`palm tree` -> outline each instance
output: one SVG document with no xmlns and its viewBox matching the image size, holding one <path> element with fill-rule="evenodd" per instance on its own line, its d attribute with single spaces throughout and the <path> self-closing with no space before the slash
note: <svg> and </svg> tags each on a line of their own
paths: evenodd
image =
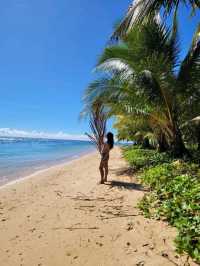
<svg viewBox="0 0 200 266">
<path fill-rule="evenodd" d="M 134 0 L 130 6 L 129 7 L 127 13 L 125 17 L 119 25 L 114 32 L 112 37 L 115 38 L 122 37 L 132 29 L 133 25 L 137 23 L 142 21 L 149 16 L 157 14 L 161 8 L 162 6 L 164 9 L 164 14 L 167 15 L 171 13 L 174 9 L 175 15 L 177 10 L 181 3 L 191 6 L 192 12 L 193 14 L 197 8 L 200 8 L 200 0 L 181 0 L 183 1 L 177 0 Z"/>
<path fill-rule="evenodd" d="M 131 86 L 125 81 L 116 76 L 113 78 L 103 78 L 93 81 L 88 87 L 85 92 L 84 101 L 86 109 L 91 109 L 93 102 L 98 101 L 104 102 L 104 106 L 109 107 L 108 117 L 113 116 L 117 117 L 118 122 L 114 126 L 118 131 L 118 138 L 121 139 L 126 136 L 126 140 L 137 140 L 141 143 L 149 137 L 154 146 L 158 145 L 160 151 L 165 151 L 168 147 L 168 141 L 170 133 L 167 127 L 167 123 L 165 118 L 165 114 L 161 113 L 161 108 L 157 109 L 151 105 L 144 99 L 144 95 L 139 96 L 133 88 L 133 83 Z"/>
<path fill-rule="evenodd" d="M 195 33 L 191 47 L 182 63 L 179 58 L 179 52 L 177 30 L 177 25 L 175 22 L 172 30 L 168 29 L 163 23 L 156 23 L 155 20 L 151 20 L 144 24 L 135 26 L 124 39 L 121 43 L 106 48 L 98 64 L 97 69 L 111 76 L 107 79 L 103 86 L 97 86 L 96 88 L 105 92 L 107 87 L 107 94 L 113 95 L 119 99 L 124 98 L 125 102 L 124 106 L 129 109 L 129 113 L 136 116 L 146 117 L 154 127 L 154 131 L 168 142 L 171 148 L 176 155 L 181 156 L 187 152 L 182 137 L 182 133 L 180 128 L 181 120 L 180 110 L 182 109 L 182 98 L 195 93 L 199 90 L 200 76 L 200 34 L 200 27 Z M 130 106 L 130 97 L 132 101 Z"/>
<path fill-rule="evenodd" d="M 113 126 L 117 131 L 117 138 L 118 140 L 137 141 L 137 143 L 142 145 L 144 147 L 145 145 L 147 149 L 151 143 L 151 146 L 156 148 L 158 144 L 157 140 L 157 136 L 156 136 L 146 120 L 135 116 L 134 117 L 130 115 L 124 114 L 125 115 L 120 115 L 116 117 L 116 121 Z M 145 144 L 149 143 L 149 145 Z"/>
</svg>

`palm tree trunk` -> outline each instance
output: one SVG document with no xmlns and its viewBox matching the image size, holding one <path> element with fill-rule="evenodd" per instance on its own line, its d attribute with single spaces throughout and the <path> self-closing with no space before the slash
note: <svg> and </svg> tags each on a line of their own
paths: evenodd
<svg viewBox="0 0 200 266">
<path fill-rule="evenodd" d="M 197 143 L 198 145 L 197 150 L 200 151 L 200 125 L 197 130 Z"/>
<path fill-rule="evenodd" d="M 158 139 L 158 151 L 161 152 L 167 152 L 165 151 L 169 150 L 169 146 L 166 139 L 165 135 L 162 133 L 161 133 Z"/>
<path fill-rule="evenodd" d="M 143 139 L 142 147 L 145 149 L 149 149 L 151 146 L 150 145 L 149 138 L 147 137 Z"/>
<path fill-rule="evenodd" d="M 190 155 L 188 150 L 187 150 L 183 141 L 182 134 L 180 129 L 177 123 L 175 123 L 174 128 L 174 139 L 172 145 L 172 151 L 174 155 L 174 156 L 179 157 L 183 157 L 185 155 L 189 156 Z"/>
</svg>

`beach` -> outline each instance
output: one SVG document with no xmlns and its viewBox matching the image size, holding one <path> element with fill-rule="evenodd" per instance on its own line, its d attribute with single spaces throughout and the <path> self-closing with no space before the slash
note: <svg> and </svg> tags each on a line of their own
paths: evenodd
<svg viewBox="0 0 200 266">
<path fill-rule="evenodd" d="M 48 168 L 52 166 L 67 162 L 77 158 L 94 150 L 93 145 L 88 141 L 69 140 L 43 139 L 37 138 L 1 137 L 0 135 L 0 187 L 5 184 L 22 178 L 44 169 Z"/>
<path fill-rule="evenodd" d="M 70 265 L 89 266 L 125 266 L 140 265 L 150 266 L 197 265 L 189 259 L 188 264 L 184 264 L 187 259 L 186 256 L 179 256 L 175 251 L 174 239 L 177 231 L 162 221 L 157 221 L 144 218 L 140 213 L 137 207 L 137 203 L 143 196 L 147 189 L 139 184 L 135 177 L 130 177 L 126 163 L 122 157 L 120 148 L 116 147 L 111 151 L 109 167 L 110 172 L 108 182 L 104 185 L 99 185 L 99 156 L 95 151 L 76 160 L 58 165 L 38 172 L 28 177 L 1 187 L 0 194 L 0 266 L 66 266 Z"/>
</svg>

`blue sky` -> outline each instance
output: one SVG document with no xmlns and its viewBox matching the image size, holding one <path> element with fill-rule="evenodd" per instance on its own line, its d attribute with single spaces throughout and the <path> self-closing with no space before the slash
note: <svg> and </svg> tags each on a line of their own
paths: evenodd
<svg viewBox="0 0 200 266">
<path fill-rule="evenodd" d="M 80 123 L 78 117 L 82 107 L 81 100 L 84 89 L 93 76 L 91 72 L 99 55 L 108 40 L 113 28 L 114 23 L 121 18 L 129 5 L 130 1 L 126 0 L 89 0 L 39 0 L 9 0 L 1 2 L 0 17 L 0 111 L 0 128 L 12 128 L 27 131 L 38 130 L 36 131 L 55 132 L 62 131 L 71 134 L 82 134 L 89 129 L 86 121 Z M 196 24 L 200 19 L 199 12 L 195 19 L 190 20 L 185 8 L 181 8 L 180 15 L 181 28 L 180 32 L 182 41 L 183 52 L 187 48 Z"/>
</svg>

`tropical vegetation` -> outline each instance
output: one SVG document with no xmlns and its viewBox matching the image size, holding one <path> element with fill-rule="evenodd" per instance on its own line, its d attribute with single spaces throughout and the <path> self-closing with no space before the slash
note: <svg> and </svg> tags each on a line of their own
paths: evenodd
<svg viewBox="0 0 200 266">
<path fill-rule="evenodd" d="M 139 172 L 140 180 L 149 187 L 151 192 L 147 194 L 139 205 L 146 216 L 161 219 L 165 219 L 170 223 L 178 228 L 179 233 L 176 242 L 178 252 L 188 252 L 196 261 L 200 262 L 200 211 L 199 207 L 200 197 L 200 174 L 199 170 L 200 154 L 200 23 L 196 28 L 190 47 L 183 58 L 180 43 L 178 13 L 181 4 L 190 5 L 190 15 L 200 11 L 200 0 L 168 1 L 158 0 L 146 1 L 138 0 L 133 2 L 125 17 L 113 33 L 112 40 L 104 50 L 97 63 L 95 70 L 98 74 L 98 78 L 90 83 L 84 93 L 84 109 L 90 117 L 90 125 L 94 115 L 94 107 L 97 103 L 102 106 L 104 113 L 106 109 L 106 118 L 114 116 L 118 140 L 133 141 L 136 145 L 124 151 L 124 155 L 133 169 Z M 172 21 L 171 25 L 166 23 L 166 14 L 171 14 Z M 159 11 L 164 15 L 162 20 Z"/>
<path fill-rule="evenodd" d="M 184 144 L 183 137 L 184 132 L 187 128 L 187 123 L 199 115 L 200 77 L 200 40 L 199 36 L 200 32 L 200 26 L 194 35 L 191 46 L 187 54 L 182 61 L 179 57 L 178 34 L 178 27 L 175 21 L 172 29 L 167 28 L 164 24 L 157 23 L 153 18 L 146 23 L 141 25 L 136 25 L 126 36 L 121 42 L 106 48 L 99 60 L 96 70 L 106 72 L 107 76 L 95 81 L 91 83 L 86 92 L 87 98 L 87 104 L 99 98 L 110 108 L 111 115 L 116 115 L 121 121 L 125 117 L 125 125 L 134 128 L 136 134 L 142 133 L 143 136 L 150 136 L 159 147 L 160 151 L 170 150 L 178 156 L 189 155 L 188 151 Z M 194 134 L 198 133 L 197 129 Z"/>
<path fill-rule="evenodd" d="M 200 181 L 200 170 L 199 165 L 194 161 L 187 161 L 174 159 L 166 153 L 158 153 L 154 150 L 147 150 L 136 147 L 130 147 L 123 150 L 124 156 L 129 163 L 131 167 L 138 171 L 138 177 L 143 184 L 149 187 L 150 192 L 145 194 L 142 200 L 139 202 L 138 206 L 145 216 L 149 218 L 161 219 L 168 222 L 177 228 L 178 234 L 175 240 L 176 248 L 179 253 L 187 252 L 197 263 L 200 263 Z"/>
</svg>

